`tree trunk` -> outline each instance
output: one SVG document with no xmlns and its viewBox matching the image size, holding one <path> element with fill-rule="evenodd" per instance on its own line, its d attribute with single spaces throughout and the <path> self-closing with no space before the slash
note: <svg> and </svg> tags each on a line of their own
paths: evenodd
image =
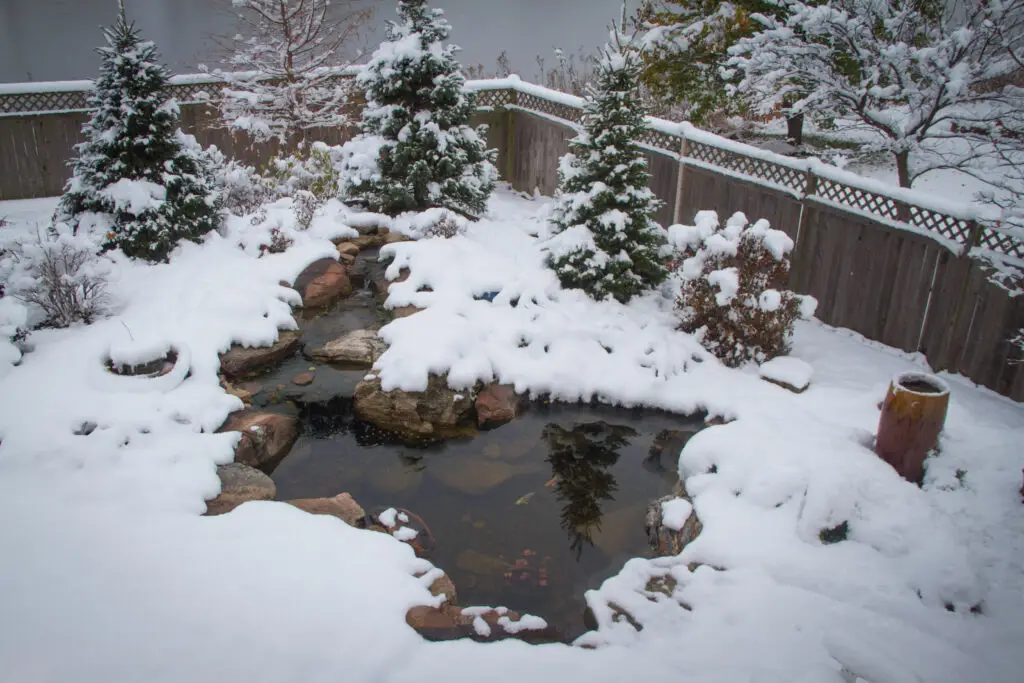
<svg viewBox="0 0 1024 683">
<path fill-rule="evenodd" d="M 911 182 L 909 170 L 909 151 L 902 151 L 895 154 L 899 183 L 900 187 L 909 188 L 911 187 Z"/>
<path fill-rule="evenodd" d="M 804 115 L 802 112 L 787 116 L 787 141 L 796 146 L 802 145 L 802 135 L 804 120 Z"/>
</svg>

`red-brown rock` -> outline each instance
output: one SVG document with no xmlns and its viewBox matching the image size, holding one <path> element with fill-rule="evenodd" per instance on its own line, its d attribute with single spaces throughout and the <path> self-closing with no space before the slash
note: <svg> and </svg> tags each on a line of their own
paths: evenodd
<svg viewBox="0 0 1024 683">
<path fill-rule="evenodd" d="M 476 409 L 478 426 L 482 428 L 499 426 L 516 418 L 519 414 L 521 399 L 512 386 L 506 385 L 492 384 L 487 387 L 477 396 L 475 405 Z"/>
<path fill-rule="evenodd" d="M 292 356 L 300 346 L 301 331 L 281 330 L 278 339 L 273 345 L 266 347 L 246 347 L 234 345 L 225 353 L 220 356 L 221 370 L 225 377 L 232 380 L 256 374 Z"/>
<path fill-rule="evenodd" d="M 232 463 L 218 467 L 217 473 L 221 483 L 221 491 L 214 499 L 207 501 L 207 508 L 206 515 L 211 516 L 222 514 L 229 512 L 242 503 L 255 500 L 273 500 L 276 495 L 276 486 L 269 476 L 251 467 L 238 463 Z"/>
<path fill-rule="evenodd" d="M 303 373 L 295 377 L 292 381 L 295 385 L 300 386 L 307 386 L 313 382 L 315 378 L 312 373 L 306 372 L 308 373 Z"/>
<path fill-rule="evenodd" d="M 298 420 L 290 416 L 245 410 L 233 413 L 219 431 L 223 432 L 234 431 L 240 432 L 242 436 L 235 450 L 235 462 L 255 467 L 267 467 L 277 463 L 288 453 L 298 436 L 299 430 Z"/>
<path fill-rule="evenodd" d="M 353 289 L 345 267 L 333 259 L 321 259 L 308 266 L 296 280 L 295 289 L 301 294 L 304 308 L 320 308 L 328 306 L 340 298 L 350 295 Z"/>
<path fill-rule="evenodd" d="M 301 499 L 291 500 L 285 502 L 311 514 L 335 516 L 351 526 L 357 526 L 366 516 L 364 509 L 347 493 L 342 493 L 336 496 L 329 498 Z"/>
</svg>

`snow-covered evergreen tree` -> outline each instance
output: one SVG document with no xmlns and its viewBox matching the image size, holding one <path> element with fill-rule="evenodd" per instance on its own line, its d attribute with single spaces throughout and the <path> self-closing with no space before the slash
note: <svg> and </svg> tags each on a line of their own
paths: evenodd
<svg viewBox="0 0 1024 683">
<path fill-rule="evenodd" d="M 104 249 L 122 249 L 126 255 L 156 261 L 165 260 L 181 238 L 196 241 L 220 224 L 220 195 L 214 183 L 208 159 L 193 137 L 183 134 L 178 126 L 178 105 L 167 93 L 168 72 L 158 63 L 154 43 L 142 39 L 122 13 L 115 26 L 105 31 L 107 46 L 99 49 L 102 60 L 100 77 L 95 81 L 88 105 L 95 110 L 83 128 L 85 141 L 76 146 L 77 157 L 72 161 L 73 173 L 58 207 L 55 219 L 99 238 Z"/>
<path fill-rule="evenodd" d="M 598 65 L 597 82 L 586 99 L 583 118 L 583 132 L 570 142 L 570 152 L 559 161 L 560 190 L 552 219 L 553 236 L 546 245 L 550 262 L 565 287 L 582 289 L 598 301 L 610 296 L 622 302 L 663 282 L 667 276 L 665 253 L 666 232 L 653 218 L 661 204 L 650 189 L 647 162 L 637 143 L 647 126 L 644 111 L 638 96 L 640 60 L 636 50 L 616 37 L 615 42 L 607 47 Z"/>
<path fill-rule="evenodd" d="M 362 134 L 347 145 L 348 159 L 343 176 L 343 193 L 351 200 L 388 214 L 439 207 L 476 217 L 484 212 L 498 173 L 493 165 L 494 151 L 486 149 L 485 127 L 473 128 L 467 124 L 474 109 L 474 97 L 463 90 L 465 80 L 456 57 L 457 46 L 443 44 L 452 30 L 441 10 L 428 8 L 426 0 L 399 0 L 398 8 L 399 21 L 387 23 L 387 40 L 380 45 L 357 80 L 367 93 L 361 124 Z"/>
<path fill-rule="evenodd" d="M 347 110 L 351 92 L 351 80 L 338 78 L 340 51 L 369 17 L 370 11 L 351 8 L 352 0 L 341 0 L 340 7 L 326 0 L 231 0 L 243 26 L 243 32 L 235 36 L 229 61 L 230 71 L 213 70 L 213 73 L 227 82 L 216 103 L 225 122 L 234 129 L 245 131 L 258 140 L 277 138 L 285 142 L 291 135 L 300 137 L 309 129 L 346 126 L 349 122 Z"/>
</svg>

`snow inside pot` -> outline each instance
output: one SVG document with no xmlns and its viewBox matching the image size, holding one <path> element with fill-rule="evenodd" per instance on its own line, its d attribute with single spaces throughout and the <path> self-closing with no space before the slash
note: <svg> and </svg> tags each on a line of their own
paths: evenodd
<svg viewBox="0 0 1024 683">
<path fill-rule="evenodd" d="M 923 480 L 925 458 L 938 446 L 939 436 L 943 428 L 949 404 L 949 386 L 935 375 L 908 371 L 893 378 L 882 407 L 876 443 L 876 453 L 896 469 L 899 474 L 909 481 L 919 483 Z"/>
<path fill-rule="evenodd" d="M 107 359 L 106 366 L 109 371 L 117 375 L 139 377 L 157 377 L 165 375 L 172 371 L 178 359 L 178 352 L 172 348 L 158 357 L 148 360 L 144 360 L 133 364 L 127 363 L 117 363 L 111 358 Z"/>
</svg>

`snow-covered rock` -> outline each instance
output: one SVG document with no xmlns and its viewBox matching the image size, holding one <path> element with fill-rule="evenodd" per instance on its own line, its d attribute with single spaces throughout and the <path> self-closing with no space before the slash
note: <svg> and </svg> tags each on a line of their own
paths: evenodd
<svg viewBox="0 0 1024 683">
<path fill-rule="evenodd" d="M 329 498 L 296 499 L 285 501 L 289 504 L 311 514 L 335 516 L 351 526 L 355 526 L 366 517 L 366 512 L 352 497 L 349 493 L 342 493 Z"/>
<path fill-rule="evenodd" d="M 240 463 L 232 463 L 217 467 L 217 475 L 220 481 L 221 490 L 217 496 L 206 503 L 207 508 L 206 514 L 210 516 L 223 514 L 229 512 L 246 501 L 273 500 L 276 496 L 276 486 L 270 477 L 257 469 Z"/>
<path fill-rule="evenodd" d="M 235 344 L 225 353 L 220 356 L 220 363 L 221 371 L 228 379 L 237 379 L 252 375 L 269 368 L 292 356 L 298 350 L 301 339 L 301 332 L 290 330 L 281 330 L 276 341 L 271 346 L 264 346 L 252 347 Z"/>
<path fill-rule="evenodd" d="M 430 376 L 425 392 L 408 392 L 400 390 L 385 391 L 378 375 L 357 384 L 354 397 L 354 411 L 359 418 L 373 424 L 379 428 L 404 438 L 417 439 L 442 439 L 455 434 L 459 427 L 464 427 L 471 421 L 474 407 L 472 397 L 466 393 L 460 393 L 448 388 L 445 376 Z"/>
<path fill-rule="evenodd" d="M 779 356 L 760 365 L 758 372 L 761 378 L 797 393 L 801 393 L 807 389 L 813 376 L 813 368 L 806 362 L 790 356 Z"/>
<path fill-rule="evenodd" d="M 232 414 L 222 428 L 220 432 L 239 432 L 241 436 L 235 449 L 235 462 L 262 468 L 275 464 L 285 457 L 298 437 L 299 431 L 298 421 L 295 417 L 272 413 L 263 413 L 245 410 Z"/>
<path fill-rule="evenodd" d="M 294 288 L 300 293 L 304 307 L 311 309 L 327 307 L 339 299 L 349 295 L 353 289 L 345 267 L 334 259 L 321 259 L 308 266 L 295 281 Z"/>
<path fill-rule="evenodd" d="M 377 335 L 376 330 L 356 330 L 347 333 L 340 337 L 311 352 L 311 356 L 316 360 L 321 362 L 358 364 L 370 367 L 386 348 L 386 344 Z"/>
</svg>

